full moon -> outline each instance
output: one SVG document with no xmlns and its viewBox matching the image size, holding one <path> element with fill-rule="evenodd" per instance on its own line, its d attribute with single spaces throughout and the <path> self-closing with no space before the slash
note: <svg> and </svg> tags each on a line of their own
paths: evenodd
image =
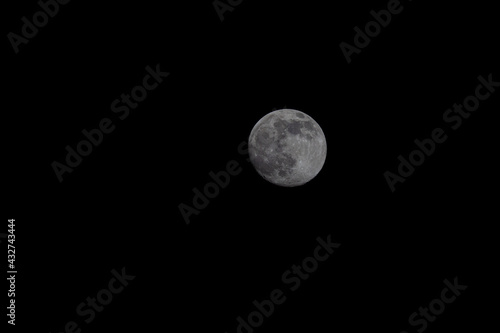
<svg viewBox="0 0 500 333">
<path fill-rule="evenodd" d="M 267 114 L 257 122 L 251 132 L 248 143 L 250 160 L 258 173 L 266 180 L 279 186 L 290 187 L 303 185 L 313 179 L 321 170 L 325 162 L 327 149 L 325 136 L 321 128 L 314 119 L 303 112 L 291 109 L 281 109 Z"/>
</svg>

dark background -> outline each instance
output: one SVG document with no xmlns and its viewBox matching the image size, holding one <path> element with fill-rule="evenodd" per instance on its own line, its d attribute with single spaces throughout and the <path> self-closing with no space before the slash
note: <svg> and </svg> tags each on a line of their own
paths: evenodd
<svg viewBox="0 0 500 333">
<path fill-rule="evenodd" d="M 317 237 L 331 237 L 342 246 L 295 292 L 286 292 L 287 300 L 257 331 L 358 331 L 417 332 L 408 323 L 408 316 L 440 295 L 444 279 L 457 280 L 469 288 L 428 327 L 427 332 L 484 331 L 494 323 L 495 275 L 497 181 L 498 123 L 492 119 L 498 108 L 498 91 L 455 131 L 446 126 L 448 140 L 392 194 L 382 174 L 397 169 L 399 155 L 407 156 L 415 147 L 413 140 L 428 138 L 435 127 L 443 127 L 443 112 L 474 92 L 479 74 L 499 81 L 498 22 L 492 3 L 462 2 L 437 5 L 431 1 L 402 2 L 404 10 L 348 65 L 338 45 L 343 41 L 353 44 L 354 26 L 363 27 L 371 18 L 370 11 L 385 9 L 388 1 L 299 2 L 246 0 L 220 20 L 210 1 L 186 2 L 70 2 L 16 55 L 4 37 L 4 94 L 2 111 L 4 131 L 4 225 L 0 231 L 7 232 L 7 218 L 16 218 L 17 308 L 17 331 L 61 332 L 68 321 L 84 322 L 75 313 L 76 306 L 108 285 L 112 269 L 125 269 L 137 278 L 90 324 L 81 324 L 82 332 L 123 331 L 131 329 L 236 332 L 236 318 L 254 310 L 251 301 L 267 299 L 274 288 L 287 289 L 280 279 L 284 271 L 313 253 Z M 328 158 L 319 176 L 299 188 L 280 188 L 264 181 L 237 150 L 258 120 L 270 111 L 285 107 L 300 110 L 312 116 L 322 127 L 328 142 Z M 105 116 L 112 119 L 117 128 L 60 184 L 50 166 L 53 161 L 64 162 L 66 144 L 74 147 L 83 138 L 81 130 L 94 128 Z M 193 188 L 203 189 L 210 171 L 219 172 L 232 159 L 239 161 L 243 171 L 187 225 L 178 210 L 179 203 L 191 204 Z M 121 122 L 110 110 L 111 102 L 142 82 L 146 66 L 157 66 L 171 75 Z M 20 31 L 23 16 L 31 17 L 39 8 L 35 1 L 3 4 L 4 34 Z"/>
</svg>

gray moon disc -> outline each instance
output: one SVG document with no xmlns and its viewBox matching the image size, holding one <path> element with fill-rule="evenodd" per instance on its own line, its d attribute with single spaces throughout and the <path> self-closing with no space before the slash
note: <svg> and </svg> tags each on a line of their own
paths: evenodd
<svg viewBox="0 0 500 333">
<path fill-rule="evenodd" d="M 251 132 L 248 143 L 250 160 L 256 170 L 263 178 L 272 183 L 280 186 L 289 187 L 299 186 L 308 182 L 318 174 L 324 165 L 327 150 L 326 139 L 322 130 L 315 120 L 303 112 L 291 109 L 281 109 L 267 114 L 257 122 Z"/>
</svg>

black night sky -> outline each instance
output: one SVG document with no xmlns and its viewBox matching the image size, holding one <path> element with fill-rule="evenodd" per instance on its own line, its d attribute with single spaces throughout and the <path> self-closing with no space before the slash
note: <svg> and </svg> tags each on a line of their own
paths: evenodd
<svg viewBox="0 0 500 333">
<path fill-rule="evenodd" d="M 122 1 L 102 2 L 34 0 L 4 4 L 3 118 L 4 134 L 4 200 L 0 234 L 3 274 L 8 275 L 8 244 L 15 245 L 15 297 L 8 296 L 10 281 L 1 290 L 4 331 L 79 332 L 160 331 L 250 333 L 299 331 L 314 332 L 347 332 L 380 331 L 396 333 L 491 331 L 496 317 L 494 268 L 498 247 L 496 237 L 498 122 L 494 121 L 500 94 L 498 19 L 493 4 L 465 2 L 438 5 L 426 0 L 313 2 L 234 0 L 187 2 Z M 262 179 L 248 160 L 246 145 L 252 127 L 266 114 L 285 107 L 307 113 L 322 127 L 328 146 L 326 162 L 317 177 L 300 187 L 279 187 Z M 217 193 L 206 198 L 205 186 L 230 168 L 229 184 L 217 185 Z M 15 326 L 9 323 L 8 306 L 15 299 Z M 8 219 L 15 219 L 15 231 L 9 232 Z"/>
</svg>

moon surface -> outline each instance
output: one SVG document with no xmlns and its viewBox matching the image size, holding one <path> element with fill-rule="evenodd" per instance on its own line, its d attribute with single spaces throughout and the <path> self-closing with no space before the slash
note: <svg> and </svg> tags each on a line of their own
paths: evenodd
<svg viewBox="0 0 500 333">
<path fill-rule="evenodd" d="M 279 186 L 290 187 L 303 185 L 313 179 L 321 170 L 325 162 L 327 150 L 326 139 L 322 130 L 315 120 L 303 112 L 291 109 L 281 109 L 267 114 L 258 121 L 252 130 L 248 141 L 250 159 L 257 172 L 266 180 Z"/>
</svg>

